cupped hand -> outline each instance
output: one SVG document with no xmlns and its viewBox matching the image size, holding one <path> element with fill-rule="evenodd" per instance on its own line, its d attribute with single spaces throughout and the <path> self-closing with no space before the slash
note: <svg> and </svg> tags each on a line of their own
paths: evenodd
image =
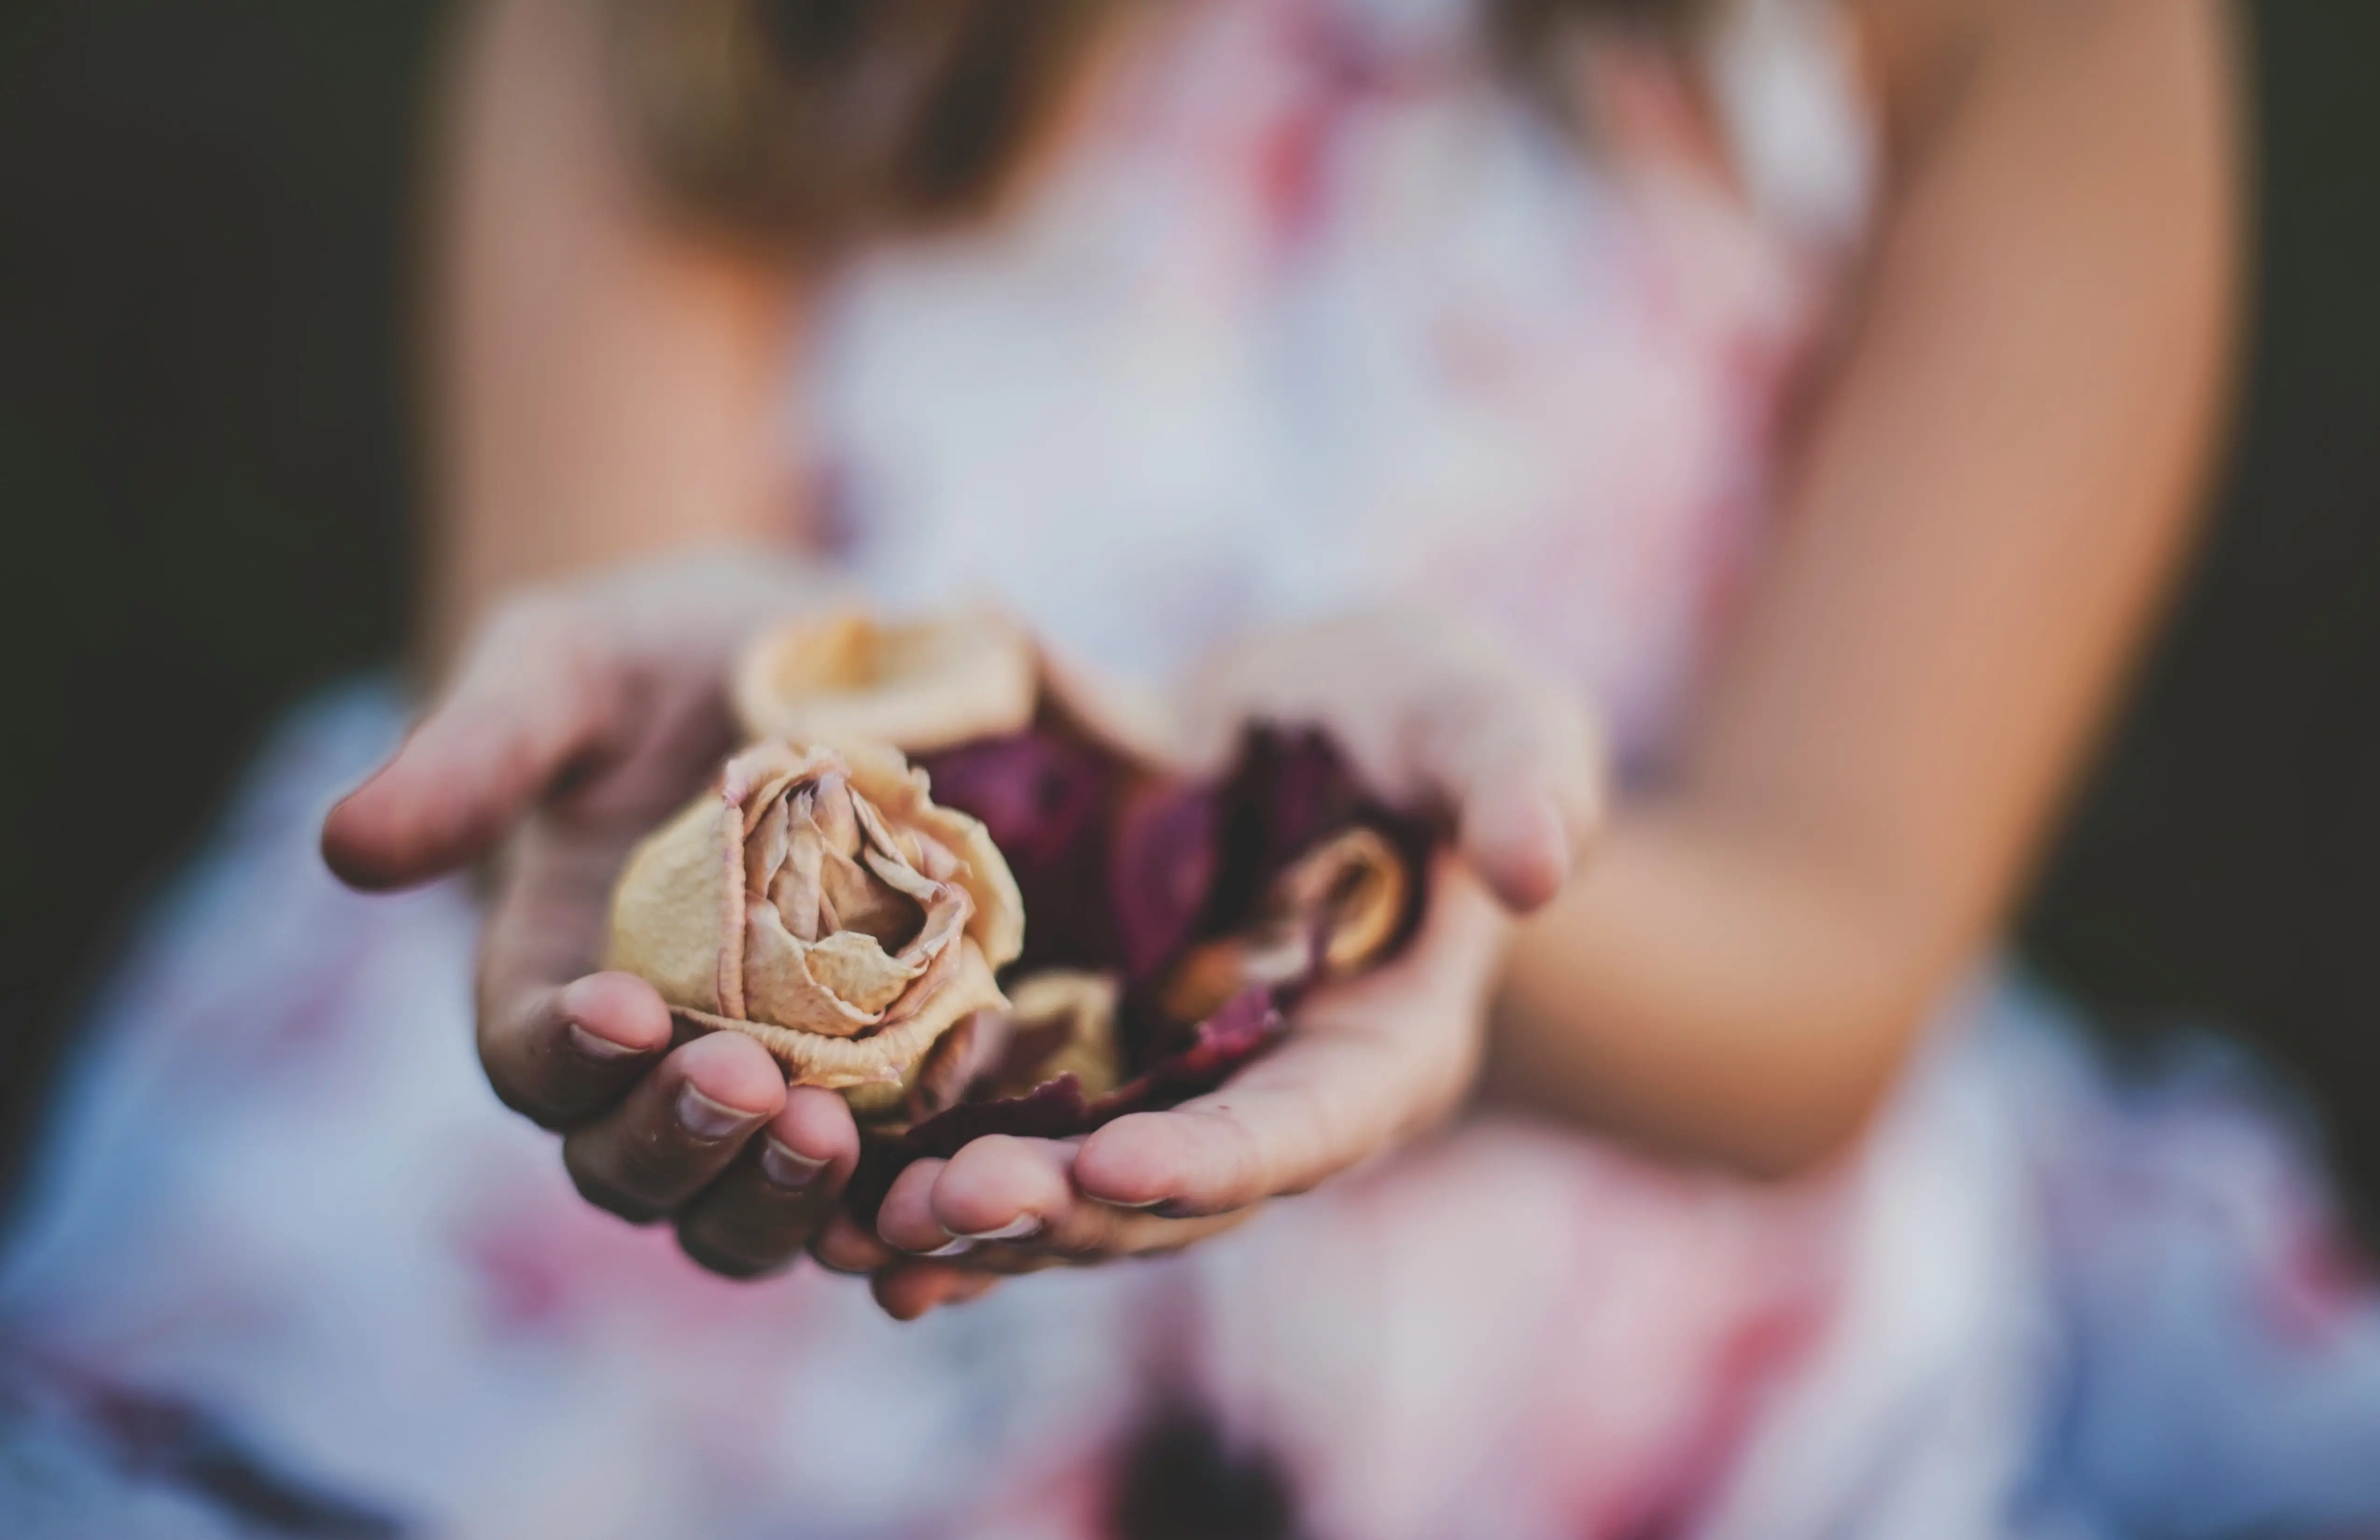
<svg viewBox="0 0 2380 1540">
<path fill-rule="evenodd" d="M 741 647 L 767 624 L 832 601 L 824 581 L 776 554 L 724 550 L 554 586 L 513 600 L 481 628 L 449 685 L 390 761 L 330 812 L 322 835 L 325 860 L 343 880 L 370 891 L 407 886 L 497 856 L 477 980 L 478 1049 L 492 1087 L 507 1105 L 562 1134 L 565 1167 L 588 1200 L 636 1222 L 673 1221 L 682 1247 L 701 1265 L 735 1277 L 771 1272 L 798 1255 L 832 1209 L 857 1158 L 858 1138 L 846 1103 L 828 1091 L 795 1088 L 758 1042 L 728 1033 L 679 1041 L 668 1008 L 650 984 L 625 973 L 591 973 L 603 943 L 610 888 L 631 846 L 709 782 L 735 740 L 723 683 Z"/>
<path fill-rule="evenodd" d="M 1002 1275 L 1175 1250 L 1243 1221 L 1269 1198 L 1305 1191 L 1439 1121 L 1468 1093 L 1510 916 L 1551 900 L 1592 837 L 1603 804 L 1600 741 L 1575 695 L 1450 621 L 1386 613 L 1249 638 L 1204 666 L 1181 692 L 1192 760 L 1219 761 L 1249 720 L 1319 725 L 1331 734 L 1378 795 L 1450 817 L 1456 847 L 1435 862 L 1425 923 L 1405 953 L 1378 972 L 1317 991 L 1299 1003 L 1283 1043 L 1217 1090 L 1168 1111 L 1130 1114 L 1079 1140 L 977 1139 L 950 1158 L 912 1164 L 886 1194 L 873 1233 L 837 1217 L 813 1247 L 827 1266 L 871 1275 L 879 1303 L 903 1319 L 982 1293 Z"/>
</svg>

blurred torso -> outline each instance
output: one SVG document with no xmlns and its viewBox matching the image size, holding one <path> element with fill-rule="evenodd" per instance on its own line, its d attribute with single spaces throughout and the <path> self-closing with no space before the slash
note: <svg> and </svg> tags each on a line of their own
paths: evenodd
<svg viewBox="0 0 2380 1540">
<path fill-rule="evenodd" d="M 990 590 L 1019 607 L 1061 644 L 1117 665 L 1164 670 L 1233 630 L 1336 610 L 1417 600 L 1463 608 L 1577 682 L 1638 758 L 1658 751 L 1756 540 L 1783 396 L 1819 325 L 1835 262 L 1864 212 L 1867 141 L 1831 12 L 1791 1 L 1750 6 L 1713 49 L 1707 98 L 1642 44 L 1590 48 L 1597 141 L 1592 151 L 1510 89 L 1467 0 L 1218 0 L 1138 35 L 1026 202 L 991 232 L 872 254 L 833 290 L 801 400 L 805 460 L 851 560 L 896 604 Z"/>
</svg>

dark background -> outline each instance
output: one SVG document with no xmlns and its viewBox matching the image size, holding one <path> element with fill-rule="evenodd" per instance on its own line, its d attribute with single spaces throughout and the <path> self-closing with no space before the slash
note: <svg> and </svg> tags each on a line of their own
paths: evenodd
<svg viewBox="0 0 2380 1540">
<path fill-rule="evenodd" d="M 110 933 L 195 838 L 273 713 L 305 689 L 395 652 L 409 578 L 403 310 L 419 85 L 441 15 L 422 0 L 22 0 L 0 18 L 0 1181 L 12 1167 L 78 999 L 105 960 Z M 2100 1008 L 2112 1037 L 2144 1042 L 2174 1022 L 2228 1023 L 2289 1063 L 2327 1112 L 2334 1145 L 2365 1193 L 2380 1193 L 2380 1049 L 2371 958 L 2380 928 L 2380 6 L 2303 0 L 2257 9 L 2263 248 L 2240 442 L 2203 566 L 2024 927 L 2033 959 Z"/>
</svg>

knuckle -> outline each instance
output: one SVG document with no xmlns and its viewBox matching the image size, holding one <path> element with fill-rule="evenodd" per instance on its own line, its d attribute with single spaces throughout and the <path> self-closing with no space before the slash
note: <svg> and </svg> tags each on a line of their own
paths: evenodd
<svg viewBox="0 0 2380 1540">
<path fill-rule="evenodd" d="M 480 1033 L 480 1054 L 485 1078 L 501 1105 L 550 1132 L 565 1132 L 601 1103 L 601 1075 L 591 1067 L 583 1071 L 552 1050 L 552 1046 L 518 1040 L 508 1028 L 484 1023 Z"/>
<path fill-rule="evenodd" d="M 855 1245 L 828 1229 L 813 1238 L 808 1247 L 808 1254 L 824 1270 L 848 1277 L 867 1276 L 880 1265 L 881 1259 L 872 1251 Z"/>
<path fill-rule="evenodd" d="M 491 1090 L 504 1108 L 551 1131 L 557 1126 L 552 1111 L 532 1086 L 509 1065 L 491 1052 L 483 1032 L 481 1056 L 483 1073 Z"/>
<path fill-rule="evenodd" d="M 1035 1242 L 1034 1249 L 1071 1264 L 1079 1264 L 1104 1258 L 1111 1252 L 1113 1237 L 1110 1227 L 1093 1214 L 1084 1214 L 1059 1224 Z"/>
<path fill-rule="evenodd" d="M 619 1140 L 609 1162 L 617 1185 L 658 1207 L 668 1207 L 700 1182 L 704 1173 L 701 1164 L 665 1136 L 632 1134 Z"/>
<path fill-rule="evenodd" d="M 571 1121 L 568 1110 L 537 1077 L 483 1054 L 483 1068 L 488 1084 L 502 1106 L 549 1132 L 565 1132 Z"/>
<path fill-rule="evenodd" d="M 1180 1208 L 1192 1204 L 1202 1213 L 1234 1208 L 1261 1195 L 1271 1181 L 1276 1159 L 1245 1117 L 1224 1105 L 1189 1110 L 1206 1131 L 1201 1163 L 1207 1168 L 1206 1180 L 1199 1183 L 1196 1198 L 1178 1198 L 1167 1207 Z"/>
<path fill-rule="evenodd" d="M 577 1191 L 587 1203 L 635 1225 L 650 1225 L 665 1217 L 666 1209 L 625 1189 L 606 1171 L 573 1146 L 565 1144 L 564 1163 Z"/>
<path fill-rule="evenodd" d="M 736 1234 L 732 1227 L 724 1231 L 714 1223 L 681 1222 L 676 1240 L 682 1252 L 704 1269 L 731 1279 L 750 1280 L 774 1276 L 787 1269 L 802 1249 L 798 1238 L 785 1238 L 781 1245 L 754 1244 L 754 1237 Z"/>
</svg>

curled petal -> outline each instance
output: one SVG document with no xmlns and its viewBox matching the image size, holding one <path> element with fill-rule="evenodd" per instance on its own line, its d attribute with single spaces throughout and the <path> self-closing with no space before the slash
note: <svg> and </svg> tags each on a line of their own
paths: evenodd
<svg viewBox="0 0 2380 1540">
<path fill-rule="evenodd" d="M 1005 1002 L 980 952 L 969 941 L 964 941 L 954 974 L 922 1010 L 900 1023 L 864 1037 L 839 1037 L 683 1008 L 675 1013 L 692 1024 L 708 1029 L 735 1031 L 761 1041 L 786 1069 L 790 1084 L 845 1091 L 856 1110 L 863 1113 L 897 1106 L 908 1081 L 933 1043 L 960 1020 L 978 1010 L 1004 1007 Z"/>
<path fill-rule="evenodd" d="M 875 939 L 856 930 L 844 930 L 833 933 L 808 950 L 805 960 L 810 975 L 824 990 L 858 1012 L 872 1013 L 872 1019 L 880 1019 L 927 969 L 926 962 L 888 954 Z M 758 1014 L 790 1025 L 800 1024 L 764 1011 Z"/>
<path fill-rule="evenodd" d="M 887 743 L 911 755 L 1023 729 L 1033 717 L 1038 688 L 1036 651 L 1023 631 L 987 611 L 911 624 L 881 624 L 857 613 L 791 623 L 760 638 L 743 657 L 733 683 L 733 697 L 739 718 L 753 737 L 848 746 L 864 742 Z"/>
<path fill-rule="evenodd" d="M 975 1012 L 946 1033 L 931 1047 L 911 1086 L 904 1110 L 905 1122 L 912 1124 L 963 1102 L 973 1089 L 995 1071 L 1004 1059 L 1013 1035 L 1014 1020 L 1003 1011 L 986 1009 Z"/>
<path fill-rule="evenodd" d="M 1293 863 L 1274 884 L 1274 906 L 1283 921 L 1302 927 L 1313 937 L 1317 960 L 1325 975 L 1343 977 L 1381 959 L 1401 934 L 1412 897 L 1412 876 L 1404 856 L 1376 829 L 1360 824 L 1341 831 Z"/>
<path fill-rule="evenodd" d="M 672 1003 L 714 1013 L 741 1013 L 740 964 L 745 910 L 740 807 L 705 796 L 636 847 L 614 890 L 605 965 L 644 976 Z M 722 962 L 732 944 L 739 965 L 731 978 Z"/>
<path fill-rule="evenodd" d="M 1257 933 L 1220 937 L 1193 947 L 1170 969 L 1154 991 L 1155 1003 L 1165 1016 L 1175 1021 L 1202 1021 L 1247 990 L 1287 988 L 1302 983 L 1314 972 L 1314 945 L 1305 931 L 1278 925 Z"/>
<path fill-rule="evenodd" d="M 917 831 L 951 853 L 958 862 L 949 880 L 966 891 L 974 904 L 966 930 L 996 970 L 1014 961 L 1023 947 L 1025 915 L 1023 901 L 1010 867 L 980 820 L 932 802 L 926 772 L 909 768 L 900 755 L 887 748 L 861 746 L 848 752 L 853 786 L 860 797 L 889 827 Z"/>
<path fill-rule="evenodd" d="M 1120 986 L 1113 975 L 1054 969 L 1027 976 L 1012 988 L 1011 1041 L 998 1071 L 995 1097 L 1025 1096 L 1041 1084 L 1072 1074 L 1086 1096 L 1096 1098 L 1111 1093 L 1121 1081 L 1117 1031 Z"/>
<path fill-rule="evenodd" d="M 866 1008 L 841 997 L 813 971 L 813 958 L 831 943 L 805 944 L 791 935 L 773 908 L 756 902 L 748 906 L 742 972 L 743 1008 L 731 1014 L 765 1021 L 803 1031 L 848 1037 L 880 1023 L 882 1007 Z"/>
</svg>

